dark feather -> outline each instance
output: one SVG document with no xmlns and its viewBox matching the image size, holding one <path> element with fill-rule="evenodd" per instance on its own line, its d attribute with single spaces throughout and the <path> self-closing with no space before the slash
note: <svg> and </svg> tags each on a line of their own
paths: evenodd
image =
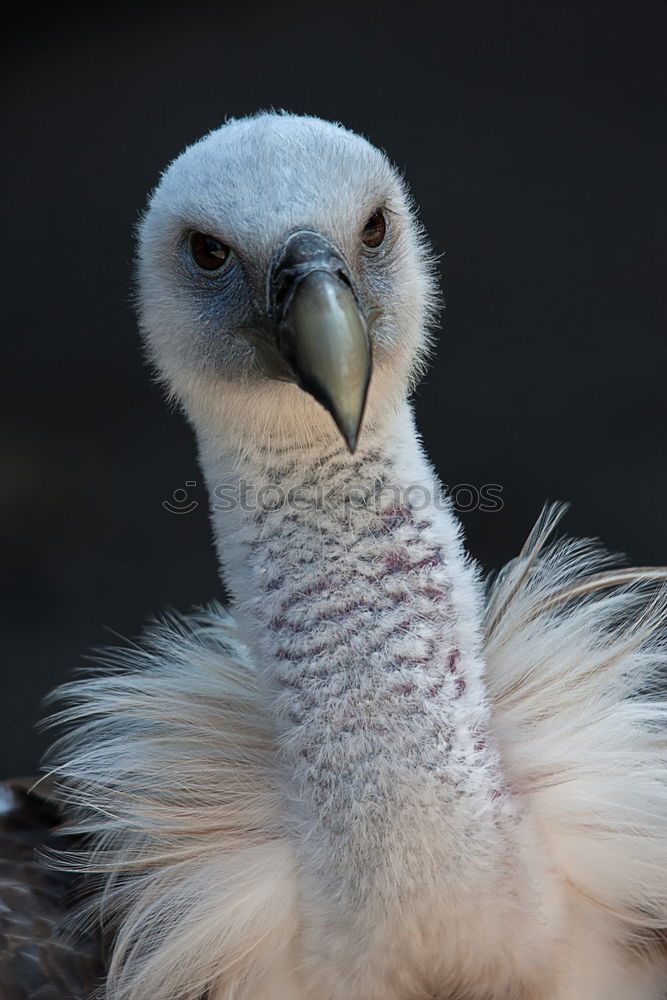
<svg viewBox="0 0 667 1000">
<path fill-rule="evenodd" d="M 4 1000 L 87 1000 L 94 995 L 104 975 L 100 937 L 92 930 L 84 935 L 68 936 L 64 926 L 83 888 L 74 876 L 48 869 L 38 856 L 41 849 L 63 848 L 63 838 L 53 835 L 61 821 L 57 810 L 48 798 L 48 789 L 39 785 L 35 791 L 27 779 L 0 783 L 0 997 Z"/>
</svg>

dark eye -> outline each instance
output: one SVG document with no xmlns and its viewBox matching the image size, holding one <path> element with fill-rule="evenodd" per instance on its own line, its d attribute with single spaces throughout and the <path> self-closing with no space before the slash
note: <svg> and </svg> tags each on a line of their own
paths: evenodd
<svg viewBox="0 0 667 1000">
<path fill-rule="evenodd" d="M 219 270 L 227 261 L 231 251 L 229 246 L 212 236 L 198 232 L 193 232 L 190 237 L 190 252 L 193 259 L 199 268 L 211 272 Z"/>
<path fill-rule="evenodd" d="M 376 248 L 383 242 L 386 232 L 386 223 L 384 215 L 382 211 L 378 209 L 370 216 L 365 225 L 362 232 L 362 241 L 364 245 L 370 248 Z"/>
</svg>

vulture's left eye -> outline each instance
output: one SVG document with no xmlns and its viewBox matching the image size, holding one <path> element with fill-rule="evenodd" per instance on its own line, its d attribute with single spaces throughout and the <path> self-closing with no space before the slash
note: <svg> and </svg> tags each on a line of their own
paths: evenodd
<svg viewBox="0 0 667 1000">
<path fill-rule="evenodd" d="M 382 210 L 378 209 L 369 217 L 362 231 L 362 241 L 364 245 L 370 248 L 377 248 L 383 242 L 386 232 L 386 221 Z"/>
<path fill-rule="evenodd" d="M 215 237 L 199 232 L 193 232 L 190 236 L 189 245 L 192 258 L 197 266 L 204 271 L 213 272 L 220 270 L 228 260 L 231 252 L 230 247 Z"/>
</svg>

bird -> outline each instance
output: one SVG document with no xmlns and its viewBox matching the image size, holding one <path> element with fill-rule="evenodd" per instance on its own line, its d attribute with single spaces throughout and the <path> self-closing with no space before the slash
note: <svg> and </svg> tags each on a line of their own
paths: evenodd
<svg viewBox="0 0 667 1000">
<path fill-rule="evenodd" d="M 415 423 L 411 397 L 433 347 L 439 303 L 435 258 L 404 179 L 385 153 L 341 124 L 273 110 L 228 121 L 186 149 L 164 170 L 138 226 L 136 284 L 138 322 L 150 366 L 194 429 L 221 574 L 231 600 L 152 622 L 141 641 L 102 652 L 97 666 L 56 691 L 47 784 L 7 786 L 7 814 L 18 827 L 27 810 L 43 810 L 44 842 L 31 885 L 56 877 L 75 881 L 77 901 L 62 898 L 63 935 L 84 933 L 80 980 L 63 996 L 123 1000 L 661 1000 L 667 995 L 667 710 L 665 699 L 667 569 L 622 566 L 596 542 L 559 534 L 564 505 L 546 506 L 517 557 L 489 580 L 466 551 L 457 517 L 425 453 Z M 7 946 L 0 953 L 5 997 L 33 996 L 25 987 Z M 39 948 L 32 946 L 32 973 L 40 967 Z M 53 939 L 55 918 L 40 933 Z"/>
</svg>

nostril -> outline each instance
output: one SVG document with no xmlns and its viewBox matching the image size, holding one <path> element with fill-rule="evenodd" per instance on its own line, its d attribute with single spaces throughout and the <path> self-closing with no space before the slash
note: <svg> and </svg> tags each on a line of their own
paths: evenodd
<svg viewBox="0 0 667 1000">
<path fill-rule="evenodd" d="M 288 271 L 283 271 L 279 273 L 277 282 L 274 286 L 274 303 L 275 309 L 278 314 L 282 313 L 286 298 L 292 281 L 293 275 Z"/>
<path fill-rule="evenodd" d="M 339 280 L 351 290 L 352 290 L 352 285 L 349 277 L 347 273 L 344 269 L 340 268 L 335 272 Z"/>
</svg>

